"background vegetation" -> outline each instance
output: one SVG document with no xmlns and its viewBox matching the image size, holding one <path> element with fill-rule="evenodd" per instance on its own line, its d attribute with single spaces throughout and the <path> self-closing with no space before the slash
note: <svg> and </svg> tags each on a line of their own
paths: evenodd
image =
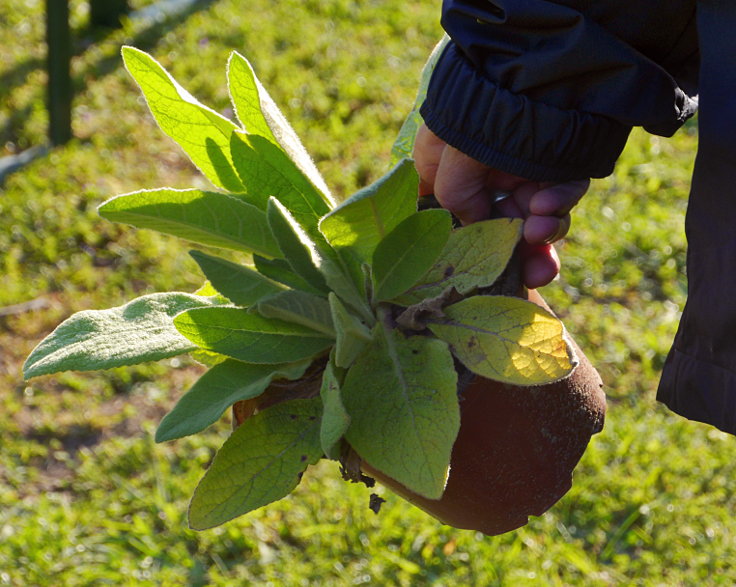
<svg viewBox="0 0 736 587">
<path fill-rule="evenodd" d="M 478 585 L 734 584 L 736 552 L 733 438 L 671 414 L 654 402 L 657 380 L 685 300 L 683 219 L 696 138 L 692 124 L 670 141 L 635 132 L 613 176 L 596 183 L 576 213 L 570 238 L 560 248 L 563 276 L 543 291 L 602 374 L 610 402 L 606 429 L 593 440 L 576 473 L 574 488 L 552 511 L 517 532 L 494 538 L 446 527 L 384 490 L 387 501 L 378 517 L 369 510 L 366 489 L 341 482 L 331 463 L 315 468 L 292 497 L 211 531 L 196 534 L 185 527 L 186 500 L 230 426 L 223 421 L 201 436 L 156 446 L 151 438 L 158 420 L 197 377 L 202 368 L 187 359 L 87 375 L 72 373 L 22 383 L 19 367 L 33 346 L 61 320 L 79 309 L 111 307 L 139 294 L 172 289 L 192 291 L 201 283 L 183 242 L 101 221 L 94 208 L 111 195 L 144 187 L 205 185 L 177 147 L 158 131 L 121 64 L 119 48 L 124 42 L 153 53 L 195 96 L 223 113 L 229 112 L 223 67 L 232 48 L 247 56 L 304 141 L 332 188 L 342 197 L 385 171 L 391 142 L 412 101 L 419 69 L 440 33 L 437 3 L 361 0 L 220 1 L 203 3 L 180 18 L 161 23 L 134 21 L 116 33 L 86 31 L 86 2 L 71 0 L 76 38 L 74 140 L 7 178 L 0 199 L 0 585 Z M 42 4 L 39 0 L 5 0 L 0 7 L 0 156 L 41 143 L 45 135 Z"/>
</svg>

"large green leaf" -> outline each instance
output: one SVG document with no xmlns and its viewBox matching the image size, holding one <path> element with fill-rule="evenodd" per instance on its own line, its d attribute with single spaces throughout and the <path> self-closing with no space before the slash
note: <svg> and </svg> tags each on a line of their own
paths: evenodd
<svg viewBox="0 0 736 587">
<path fill-rule="evenodd" d="M 309 361 L 294 364 L 276 365 L 255 365 L 229 359 L 214 366 L 201 377 L 180 399 L 174 408 L 162 420 L 156 432 L 156 442 L 164 442 L 200 432 L 219 419 L 225 411 L 236 402 L 253 398 L 262 394 L 274 379 L 284 378 L 292 380 L 301 377 L 309 365 Z"/>
<path fill-rule="evenodd" d="M 522 234 L 523 221 L 519 219 L 500 218 L 478 222 L 453 231 L 437 261 L 408 291 L 392 301 L 404 305 L 412 305 L 424 299 L 436 297 L 449 287 L 453 287 L 460 293 L 464 295 L 478 288 L 492 285 L 505 269 Z"/>
<path fill-rule="evenodd" d="M 446 210 L 434 209 L 415 213 L 408 217 L 392 230 L 377 246 L 373 255 L 374 299 L 381 301 L 392 299 L 410 288 L 434 264 L 444 247 L 452 230 L 452 222 L 450 214 Z"/>
<path fill-rule="evenodd" d="M 296 290 L 286 290 L 263 299 L 255 306 L 255 310 L 261 315 L 267 318 L 274 318 L 303 325 L 322 333 L 329 337 L 335 337 L 335 330 L 333 326 L 329 302 L 323 297 Z"/>
<path fill-rule="evenodd" d="M 256 76 L 249 62 L 237 52 L 232 52 L 228 64 L 228 85 L 233 105 L 239 119 L 249 134 L 260 135 L 282 148 L 314 186 L 323 194 L 324 198 L 334 206 L 334 202 L 322 177 L 293 129 Z"/>
<path fill-rule="evenodd" d="M 214 185 L 233 192 L 243 191 L 243 186 L 234 168 L 230 152 L 230 137 L 237 126 L 213 110 L 201 104 L 188 92 L 152 57 L 146 53 L 132 47 L 122 47 L 122 55 L 126 68 L 141 88 L 150 109 L 156 121 L 162 130 L 182 147 L 192 161 Z"/>
<path fill-rule="evenodd" d="M 211 306 L 217 299 L 182 293 L 170 292 L 153 294 L 141 297 L 121 306 L 104 310 L 89 310 L 76 313 L 62 323 L 35 348 L 24 363 L 25 379 L 68 370 L 90 371 L 154 361 L 182 354 L 195 349 L 195 345 L 180 334 L 173 325 L 174 316 L 188 309 Z"/>
<path fill-rule="evenodd" d="M 243 184 L 246 193 L 259 200 L 271 196 L 279 200 L 308 232 L 314 236 L 318 234 L 317 225 L 320 218 L 329 211 L 330 207 L 321 194 L 303 174 L 291 159 L 277 146 L 260 136 L 234 132 L 231 137 L 230 146 L 234 164 Z"/>
<path fill-rule="evenodd" d="M 275 364 L 293 362 L 312 357 L 327 349 L 334 344 L 334 339 L 312 329 L 296 324 L 275 319 L 268 319 L 240 308 L 228 307 L 218 307 L 189 310 L 180 314 L 174 320 L 174 324 L 180 333 L 200 348 L 250 363 Z"/>
<path fill-rule="evenodd" d="M 360 263 L 369 263 L 374 250 L 380 241 L 403 220 L 416 211 L 418 177 L 412 161 L 402 160 L 390 172 L 368 187 L 358 192 L 322 219 L 319 226 L 321 231 L 332 246 L 342 252 L 349 252 Z"/>
<path fill-rule="evenodd" d="M 435 47 L 429 57 L 423 68 L 420 78 L 420 82 L 413 108 L 405 120 L 401 128 L 392 148 L 392 163 L 396 163 L 403 158 L 408 158 L 412 157 L 414 144 L 417 131 L 423 121 L 418 108 L 420 108 L 425 99 L 431 76 L 442 52 L 449 41 L 449 36 L 445 34 Z"/>
<path fill-rule="evenodd" d="M 218 452 L 209 469 L 195 490 L 189 510 L 189 522 L 192 529 L 201 530 L 213 527 L 280 499 L 290 493 L 298 484 L 304 471 L 308 465 L 316 463 L 322 456 L 320 440 L 320 425 L 321 403 L 319 398 L 304 400 L 294 400 L 275 405 L 251 417 L 235 430 Z"/>
<path fill-rule="evenodd" d="M 199 251 L 194 250 L 189 253 L 197 263 L 213 288 L 219 293 L 237 305 L 247 307 L 270 295 L 284 291 L 284 286 L 263 276 L 259 272 L 237 263 Z"/>
<path fill-rule="evenodd" d="M 561 379 L 570 374 L 578 362 L 565 336 L 564 328 L 561 321 L 544 309 L 533 303 L 519 298 L 500 296 L 473 296 L 443 309 L 446 319 L 429 324 L 430 330 L 439 338 L 449 343 L 452 353 L 471 371 L 494 380 L 517 385 L 541 385 Z"/>
<path fill-rule="evenodd" d="M 396 331 L 385 332 L 378 327 L 373 342 L 348 371 L 342 389 L 342 398 L 345 408 L 351 419 L 346 438 L 359 455 L 372 466 L 417 493 L 431 499 L 440 499 L 446 483 L 452 447 L 458 433 L 460 421 L 457 394 L 457 378 L 452 357 L 445 342 L 422 336 L 406 338 Z"/>
<path fill-rule="evenodd" d="M 182 190 L 164 188 L 153 190 L 144 190 L 114 197 L 101 205 L 97 211 L 107 219 L 157 231 L 205 245 L 258 253 L 267 257 L 280 256 L 280 251 L 267 225 L 265 212 L 240 199 L 223 193 L 203 191 L 194 189 Z"/>
</svg>

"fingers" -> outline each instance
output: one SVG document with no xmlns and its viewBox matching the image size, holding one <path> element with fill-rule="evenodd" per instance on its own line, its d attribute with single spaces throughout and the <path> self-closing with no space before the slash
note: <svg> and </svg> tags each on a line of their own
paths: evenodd
<svg viewBox="0 0 736 587">
<path fill-rule="evenodd" d="M 544 245 L 536 247 L 525 245 L 523 252 L 523 265 L 522 276 L 525 286 L 532 290 L 548 284 L 560 273 L 560 262 L 555 249 L 552 245 Z"/>
<path fill-rule="evenodd" d="M 544 185 L 528 198 L 528 212 L 524 228 L 524 238 L 529 244 L 536 245 L 551 244 L 564 237 L 569 231 L 571 222 L 570 211 L 579 201 L 586 192 L 590 184 L 589 180 L 577 180 L 555 185 Z"/>
<path fill-rule="evenodd" d="M 587 191 L 591 182 L 587 180 L 576 180 L 554 185 L 544 185 L 530 198 L 529 205 L 529 211 L 531 215 L 546 216 L 555 216 L 562 217 L 569 213 Z"/>
<path fill-rule="evenodd" d="M 417 132 L 413 154 L 415 165 L 420 178 L 419 195 L 421 196 L 434 193 L 434 187 L 437 171 L 442 154 L 447 144 L 429 130 L 425 125 L 422 125 Z"/>
<path fill-rule="evenodd" d="M 571 216 L 568 214 L 561 218 L 553 216 L 529 216 L 524 223 L 523 236 L 527 243 L 535 245 L 551 244 L 561 239 L 568 233 L 571 223 Z"/>
</svg>

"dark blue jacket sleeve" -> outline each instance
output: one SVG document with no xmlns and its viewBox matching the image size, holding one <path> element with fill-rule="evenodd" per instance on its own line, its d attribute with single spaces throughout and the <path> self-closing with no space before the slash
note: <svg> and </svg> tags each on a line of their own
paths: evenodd
<svg viewBox="0 0 736 587">
<path fill-rule="evenodd" d="M 609 175 L 632 127 L 641 126 L 657 134 L 669 136 L 696 110 L 697 40 L 694 18 L 695 0 L 650 0 L 639 4 L 620 0 L 444 0 L 441 23 L 452 39 L 436 66 L 421 113 L 428 127 L 447 143 L 490 166 L 533 180 L 554 181 Z"/>
</svg>

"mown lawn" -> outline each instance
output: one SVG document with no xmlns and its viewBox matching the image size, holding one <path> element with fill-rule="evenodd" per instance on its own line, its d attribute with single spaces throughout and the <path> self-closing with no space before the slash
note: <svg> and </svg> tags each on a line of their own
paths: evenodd
<svg viewBox="0 0 736 587">
<path fill-rule="evenodd" d="M 370 0 L 287 0 L 282 2 L 218 0 L 162 24 L 132 21 L 121 31 L 104 34 L 85 31 L 86 2 L 71 1 L 76 33 L 74 140 L 9 177 L 0 193 L 0 536 L 0 585 L 460 585 L 729 585 L 736 582 L 736 521 L 734 439 L 706 426 L 685 421 L 654 403 L 657 379 L 686 297 L 683 221 L 696 137 L 694 124 L 667 140 L 635 132 L 613 176 L 597 182 L 577 210 L 571 235 L 559 248 L 564 266 L 561 278 L 543 292 L 603 375 L 610 404 L 605 430 L 594 438 L 577 471 L 574 487 L 550 512 L 517 532 L 492 538 L 443 526 L 388 492 L 379 516 L 369 511 L 366 488 L 342 483 L 332 463 L 316 466 L 293 496 L 211 531 L 196 533 L 186 528 L 186 503 L 213 453 L 230 431 L 225 420 L 203 434 L 160 446 L 152 441 L 157 422 L 204 369 L 187 358 L 94 374 L 69 373 L 23 383 L 20 368 L 26 355 L 58 322 L 79 309 L 111 307 L 142 293 L 169 290 L 193 291 L 202 283 L 185 242 L 101 221 L 94 209 L 111 195 L 146 187 L 207 185 L 175 145 L 158 131 L 121 64 L 119 46 L 129 43 L 152 53 L 200 100 L 228 115 L 224 65 L 232 48 L 246 55 L 305 143 L 333 191 L 342 197 L 384 173 L 392 140 L 413 99 L 418 71 L 440 33 L 437 4 Z M 0 7 L 0 39 L 5 55 L 0 70 L 0 156 L 41 143 L 44 138 L 42 1 L 5 0 Z M 34 299 L 35 306 L 6 311 Z"/>
</svg>

